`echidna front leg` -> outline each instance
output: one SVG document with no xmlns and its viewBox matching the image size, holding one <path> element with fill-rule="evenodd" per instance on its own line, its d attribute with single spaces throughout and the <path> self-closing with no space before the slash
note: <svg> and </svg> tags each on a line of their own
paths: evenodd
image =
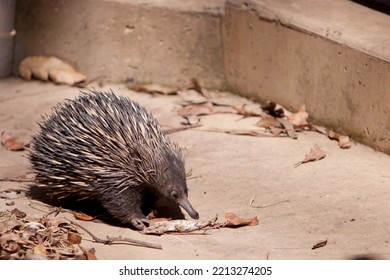
<svg viewBox="0 0 390 280">
<path fill-rule="evenodd" d="M 119 193 L 105 192 L 102 197 L 101 202 L 110 214 L 124 224 L 130 224 L 136 228 L 136 229 L 141 230 L 145 227 L 145 224 L 149 224 L 149 221 L 146 217 L 142 212 L 141 207 L 143 195 L 138 188 L 129 188 Z"/>
</svg>

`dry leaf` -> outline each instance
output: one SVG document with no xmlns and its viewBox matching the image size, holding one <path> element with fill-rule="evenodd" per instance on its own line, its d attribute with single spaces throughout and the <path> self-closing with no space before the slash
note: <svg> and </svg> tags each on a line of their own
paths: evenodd
<svg viewBox="0 0 390 280">
<path fill-rule="evenodd" d="M 295 126 L 299 126 L 306 125 L 307 123 L 307 119 L 309 115 L 306 111 L 305 106 L 306 105 L 302 105 L 297 113 L 294 113 L 288 116 L 289 121 Z"/>
<path fill-rule="evenodd" d="M 97 258 L 95 254 L 95 250 L 96 249 L 92 248 L 86 252 L 87 254 L 86 253 L 87 260 L 97 260 Z"/>
<path fill-rule="evenodd" d="M 47 254 L 47 252 L 45 246 L 43 244 L 39 244 L 35 246 L 33 252 L 33 254 L 38 255 L 46 256 Z"/>
<path fill-rule="evenodd" d="M 69 231 L 67 236 L 68 240 L 71 244 L 80 244 L 82 239 L 82 237 L 78 234 L 74 233 L 70 231 Z"/>
<path fill-rule="evenodd" d="M 284 108 L 274 102 L 270 101 L 269 100 L 266 104 L 261 107 L 262 109 L 270 115 L 277 118 L 281 118 L 285 116 L 284 109 Z"/>
<path fill-rule="evenodd" d="M 12 254 L 18 252 L 20 249 L 20 247 L 17 242 L 15 236 L 14 236 L 10 234 L 4 234 L 0 236 L 0 248 L 8 253 Z"/>
<path fill-rule="evenodd" d="M 327 244 L 327 240 L 325 240 L 317 242 L 314 246 L 313 244 L 312 250 L 313 250 L 323 247 Z"/>
<path fill-rule="evenodd" d="M 23 190 L 13 189 L 7 189 L 3 191 L 0 191 L 0 198 L 11 199 L 11 200 L 14 199 L 20 198 L 25 196 L 25 193 L 21 191 Z"/>
<path fill-rule="evenodd" d="M 249 218 L 241 218 L 236 215 L 237 214 L 231 213 L 226 213 L 225 216 L 226 222 L 225 220 L 224 226 L 227 227 L 232 227 L 249 226 L 253 226 L 258 225 L 259 221 L 258 221 L 257 217 Z"/>
<path fill-rule="evenodd" d="M 26 217 L 26 213 L 17 209 L 18 208 L 14 208 L 11 212 L 11 214 L 15 215 L 17 218 L 22 218 Z"/>
<path fill-rule="evenodd" d="M 281 135 L 282 133 L 286 133 L 286 129 L 275 127 L 272 126 L 268 129 L 270 129 L 272 135 L 276 137 Z"/>
<path fill-rule="evenodd" d="M 326 133 L 330 139 L 335 140 L 337 140 L 339 143 L 339 147 L 345 149 L 351 148 L 352 146 L 352 142 L 351 142 L 349 137 L 344 135 L 338 134 L 340 133 L 335 132 L 332 130 L 328 129 L 327 131 L 326 129 Z"/>
<path fill-rule="evenodd" d="M 288 119 L 284 118 L 277 118 L 277 119 L 283 126 L 286 130 L 287 135 L 291 138 L 296 139 L 297 139 L 297 134 L 296 136 L 295 130 L 293 125 Z"/>
<path fill-rule="evenodd" d="M 173 88 L 160 85 L 156 84 L 149 84 L 145 85 L 135 85 L 129 88 L 130 89 L 137 92 L 142 92 L 154 94 L 169 95 L 176 95 L 178 94 L 178 90 Z"/>
<path fill-rule="evenodd" d="M 72 211 L 74 212 L 72 212 L 74 216 L 77 220 L 90 221 L 94 220 L 94 217 L 87 215 L 83 213 Z"/>
<path fill-rule="evenodd" d="M 316 161 L 324 158 L 328 154 L 322 150 L 320 148 L 316 143 L 311 149 L 309 153 L 305 156 L 304 160 L 303 160 L 295 165 L 295 167 L 297 167 L 302 164 L 305 163 L 312 161 Z"/>
<path fill-rule="evenodd" d="M 19 72 L 22 78 L 29 80 L 33 78 L 46 81 L 52 81 L 55 83 L 72 85 L 86 80 L 86 76 L 78 72 L 71 66 L 60 59 L 56 57 L 52 56 L 31 56 L 26 58 L 20 63 L 19 68 Z"/>
<path fill-rule="evenodd" d="M 24 150 L 25 145 L 24 144 L 21 140 L 16 137 L 11 135 L 11 134 L 4 132 L 2 132 L 1 135 L 1 144 L 8 150 L 15 151 L 19 151 Z"/>
<path fill-rule="evenodd" d="M 194 125 L 198 125 L 200 122 L 200 117 L 196 115 L 191 115 L 193 114 L 186 116 L 184 116 L 184 119 L 187 120 L 180 123 L 183 125 L 189 125 L 193 126 Z"/>
<path fill-rule="evenodd" d="M 197 115 L 195 116 L 204 115 L 209 115 L 214 113 L 215 111 L 213 105 L 210 101 L 209 101 L 199 104 L 187 106 L 183 108 L 178 111 L 179 115 L 183 117 L 191 115 Z"/>
<path fill-rule="evenodd" d="M 262 112 L 261 108 L 256 104 L 250 106 L 246 104 L 243 104 L 239 106 L 235 106 L 234 108 L 238 114 L 242 115 L 245 117 L 256 116 L 260 116 Z"/>
<path fill-rule="evenodd" d="M 348 136 L 340 135 L 338 142 L 339 140 L 339 147 L 343 149 L 348 149 L 352 147 L 352 142 L 351 142 L 349 137 Z"/>
<path fill-rule="evenodd" d="M 6 201 L 5 205 L 6 203 L 6 206 L 11 206 L 15 205 L 15 202 L 13 201 Z"/>
<path fill-rule="evenodd" d="M 281 123 L 274 117 L 264 112 L 260 114 L 261 118 L 256 124 L 256 126 L 269 128 L 272 127 L 282 127 Z"/>
</svg>

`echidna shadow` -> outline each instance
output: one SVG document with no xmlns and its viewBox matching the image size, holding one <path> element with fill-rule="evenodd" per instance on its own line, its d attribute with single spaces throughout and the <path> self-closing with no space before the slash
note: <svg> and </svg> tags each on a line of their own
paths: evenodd
<svg viewBox="0 0 390 280">
<path fill-rule="evenodd" d="M 163 133 L 158 123 L 144 107 L 126 97 L 114 95 L 113 91 L 104 92 L 93 89 L 83 92 L 74 99 L 63 102 L 54 107 L 51 115 L 43 117 L 43 121 L 39 124 L 40 130 L 33 136 L 29 156 L 32 168 L 36 175 L 35 182 L 30 191 L 31 196 L 49 203 L 82 211 L 109 221 L 113 219 L 123 225 L 131 225 L 141 230 L 147 223 L 145 215 L 159 197 L 163 203 L 159 210 L 173 218 L 184 218 L 179 205 L 194 219 L 198 219 L 199 215 L 189 202 L 184 161 L 181 149 Z"/>
</svg>

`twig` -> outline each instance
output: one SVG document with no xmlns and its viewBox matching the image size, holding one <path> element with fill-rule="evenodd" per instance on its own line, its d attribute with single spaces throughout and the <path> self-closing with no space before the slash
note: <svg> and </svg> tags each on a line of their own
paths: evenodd
<svg viewBox="0 0 390 280">
<path fill-rule="evenodd" d="M 204 128 L 202 129 L 194 129 L 197 131 L 208 132 L 227 133 L 225 134 L 236 135 L 248 136 L 261 137 L 276 137 L 272 135 L 264 133 L 260 131 L 255 130 L 237 129 L 228 129 L 208 128 Z"/>
<path fill-rule="evenodd" d="M 287 200 L 278 201 L 274 203 L 261 205 L 259 206 L 253 205 L 255 194 L 254 194 L 251 199 L 249 203 L 249 206 L 255 208 L 265 208 L 273 206 L 279 204 L 287 202 L 290 202 L 290 200 L 286 199 Z"/>
<path fill-rule="evenodd" d="M 191 125 L 180 127 L 168 129 L 163 130 L 163 133 L 167 135 L 168 134 L 170 134 L 182 131 L 189 129 L 190 129 L 202 126 L 201 124 L 194 124 L 196 125 Z"/>
<path fill-rule="evenodd" d="M 129 238 L 115 237 L 111 237 L 107 236 L 106 239 L 102 239 L 95 236 L 94 234 L 84 227 L 77 223 L 65 218 L 67 220 L 72 224 L 80 228 L 90 235 L 94 242 L 101 243 L 109 245 L 113 244 L 115 242 L 123 242 L 130 243 L 130 245 L 139 246 L 157 249 L 162 249 L 162 246 L 158 244 L 155 244 L 137 240 Z"/>
<path fill-rule="evenodd" d="M 33 183 L 36 181 L 29 179 L 18 179 L 14 178 L 2 177 L 4 178 L 0 178 L 0 181 L 5 182 L 26 182 Z"/>
</svg>

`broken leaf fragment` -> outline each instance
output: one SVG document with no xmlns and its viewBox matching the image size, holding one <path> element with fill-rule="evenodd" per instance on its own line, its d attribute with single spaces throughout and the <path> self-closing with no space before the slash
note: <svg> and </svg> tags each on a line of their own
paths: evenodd
<svg viewBox="0 0 390 280">
<path fill-rule="evenodd" d="M 312 250 L 314 250 L 325 246 L 326 245 L 328 240 L 322 240 L 324 241 L 320 241 L 316 243 L 316 244 L 312 246 Z"/>
<path fill-rule="evenodd" d="M 277 118 L 281 118 L 285 116 L 284 108 L 278 104 L 272 101 L 268 101 L 266 104 L 261 107 L 263 111 L 264 111 L 270 115 Z"/>
<path fill-rule="evenodd" d="M 307 123 L 307 119 L 309 115 L 306 111 L 305 105 L 302 105 L 298 111 L 298 112 L 290 114 L 288 117 L 289 121 L 295 126 L 299 126 L 306 125 Z"/>
<path fill-rule="evenodd" d="M 178 111 L 179 115 L 183 117 L 191 115 L 199 116 L 202 115 L 209 115 L 214 113 L 215 111 L 213 105 L 210 101 L 208 101 L 203 103 L 192 105 L 190 105 L 182 108 Z"/>
<path fill-rule="evenodd" d="M 94 220 L 94 217 L 87 215 L 86 214 L 74 211 L 72 212 L 74 216 L 77 220 L 90 221 Z"/>
<path fill-rule="evenodd" d="M 227 227 L 232 227 L 249 226 L 253 226 L 258 225 L 259 221 L 258 221 L 257 217 L 249 218 L 242 218 L 233 213 L 226 213 L 225 216 L 226 222 L 225 220 L 224 226 Z"/>
<path fill-rule="evenodd" d="M 137 92 L 143 92 L 152 94 L 171 95 L 177 95 L 178 91 L 177 89 L 161 85 L 157 84 L 148 84 L 144 85 L 135 85 L 128 88 L 130 89 Z"/>
<path fill-rule="evenodd" d="M 351 142 L 349 137 L 338 133 L 332 130 L 328 129 L 326 132 L 326 133 L 330 139 L 335 140 L 337 140 L 339 144 L 339 147 L 343 149 L 348 149 L 352 147 L 352 142 Z"/>
<path fill-rule="evenodd" d="M 82 239 L 82 237 L 78 234 L 74 233 L 70 231 L 69 231 L 67 236 L 68 240 L 71 244 L 80 244 Z"/>
<path fill-rule="evenodd" d="M 308 162 L 320 160 L 327 156 L 327 153 L 320 149 L 320 148 L 316 143 L 311 149 L 309 153 L 307 154 L 306 155 L 304 159 L 295 165 L 295 167 L 297 167 L 302 164 Z"/>
<path fill-rule="evenodd" d="M 38 255 L 46 256 L 47 254 L 47 252 L 45 246 L 42 244 L 38 244 L 34 247 L 33 254 Z"/>
<path fill-rule="evenodd" d="M 24 150 L 25 146 L 23 142 L 17 137 L 14 136 L 9 133 L 5 132 L 2 132 L 1 135 L 1 143 L 7 150 L 14 151 L 19 151 Z"/>
</svg>

